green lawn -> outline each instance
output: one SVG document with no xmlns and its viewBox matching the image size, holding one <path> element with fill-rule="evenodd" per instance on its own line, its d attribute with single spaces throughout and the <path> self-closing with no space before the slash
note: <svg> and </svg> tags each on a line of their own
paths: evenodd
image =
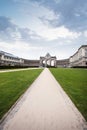
<svg viewBox="0 0 87 130">
<path fill-rule="evenodd" d="M 52 68 L 54 69 L 50 69 L 50 70 L 60 84 L 63 88 L 65 92 L 66 92 L 77 107 L 83 115 L 87 121 L 87 70 L 85 69 L 75 69 L 59 68 Z"/>
<path fill-rule="evenodd" d="M 27 70 L 21 71 L 12 72 L 0 73 L 0 120 L 2 117 L 9 109 L 15 102 L 26 90 L 36 78 L 40 73 L 41 73 L 42 69 L 35 69 L 31 70 Z"/>
</svg>

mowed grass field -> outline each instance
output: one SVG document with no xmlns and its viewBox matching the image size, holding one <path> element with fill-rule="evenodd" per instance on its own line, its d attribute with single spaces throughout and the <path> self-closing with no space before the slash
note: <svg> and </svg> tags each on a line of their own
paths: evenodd
<svg viewBox="0 0 87 130">
<path fill-rule="evenodd" d="M 54 68 L 50 69 L 50 70 L 56 79 L 60 84 L 64 90 L 69 96 L 79 110 L 85 118 L 87 122 L 87 69 L 76 69 L 60 68 Z"/>
<path fill-rule="evenodd" d="M 0 120 L 3 116 L 10 108 L 16 101 L 28 88 L 37 77 L 40 73 L 41 73 L 42 69 L 34 69 L 30 70 L 18 71 L 12 72 L 0 73 Z"/>
</svg>

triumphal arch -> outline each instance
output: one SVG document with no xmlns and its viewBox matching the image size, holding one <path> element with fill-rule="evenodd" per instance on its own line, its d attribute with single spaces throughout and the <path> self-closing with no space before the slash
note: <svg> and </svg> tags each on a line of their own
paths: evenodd
<svg viewBox="0 0 87 130">
<path fill-rule="evenodd" d="M 57 65 L 57 60 L 56 56 L 51 56 L 48 52 L 45 57 L 40 57 L 40 67 L 56 67 L 57 66 L 56 63 Z"/>
</svg>

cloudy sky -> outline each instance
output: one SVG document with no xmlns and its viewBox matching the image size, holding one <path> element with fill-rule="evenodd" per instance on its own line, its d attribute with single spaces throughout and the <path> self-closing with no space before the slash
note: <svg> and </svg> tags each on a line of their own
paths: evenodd
<svg viewBox="0 0 87 130">
<path fill-rule="evenodd" d="M 48 51 L 52 56 L 56 55 L 58 60 L 59 59 L 64 59 L 69 57 L 74 54 L 81 45 L 86 45 L 87 43 L 87 0 L 0 0 L 0 50 L 8 52 L 20 57 L 24 58 L 33 59 L 39 59 L 40 56 L 44 56 Z"/>
</svg>

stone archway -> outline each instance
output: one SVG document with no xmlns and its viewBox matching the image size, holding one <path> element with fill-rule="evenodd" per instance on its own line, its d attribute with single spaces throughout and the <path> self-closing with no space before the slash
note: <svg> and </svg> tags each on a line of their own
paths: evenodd
<svg viewBox="0 0 87 130">
<path fill-rule="evenodd" d="M 48 52 L 45 57 L 40 57 L 40 67 L 56 67 L 56 56 L 51 56 Z M 53 65 L 52 63 L 53 61 Z"/>
</svg>

